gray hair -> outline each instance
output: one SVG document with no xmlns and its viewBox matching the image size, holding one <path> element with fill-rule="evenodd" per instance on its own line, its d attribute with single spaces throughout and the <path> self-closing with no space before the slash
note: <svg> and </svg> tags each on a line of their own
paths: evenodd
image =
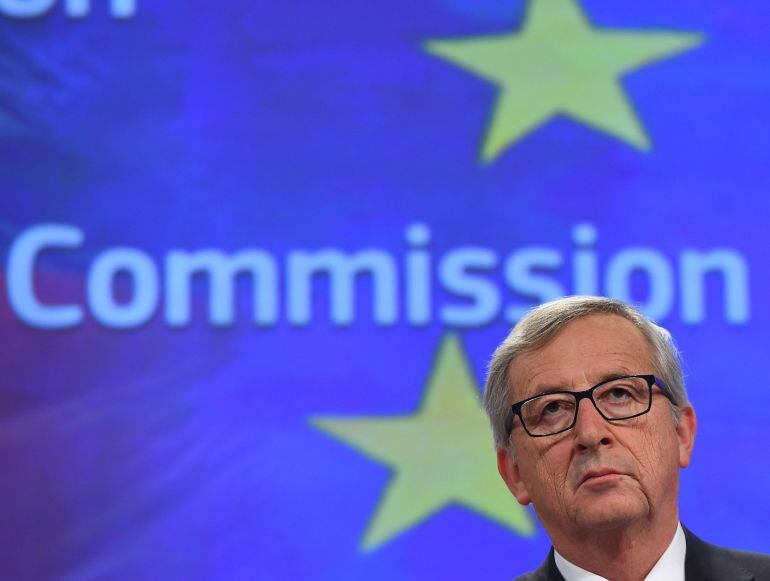
<svg viewBox="0 0 770 581">
<path fill-rule="evenodd" d="M 508 439 L 506 427 L 512 403 L 509 398 L 508 372 L 511 364 L 522 353 L 534 351 L 544 346 L 565 326 L 571 321 L 592 314 L 608 314 L 621 316 L 635 325 L 646 339 L 650 347 L 655 373 L 663 380 L 673 399 L 671 405 L 674 418 L 678 424 L 681 409 L 689 404 L 683 377 L 679 353 L 669 332 L 653 322 L 633 307 L 619 300 L 604 297 L 584 296 L 570 296 L 545 303 L 531 310 L 516 325 L 494 353 L 489 365 L 484 392 L 484 407 L 492 427 L 495 448 L 506 447 Z"/>
</svg>

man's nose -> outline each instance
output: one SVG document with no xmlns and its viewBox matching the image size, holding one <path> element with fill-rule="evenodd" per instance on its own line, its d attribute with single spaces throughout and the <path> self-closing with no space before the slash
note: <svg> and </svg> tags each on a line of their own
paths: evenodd
<svg viewBox="0 0 770 581">
<path fill-rule="evenodd" d="M 576 424 L 574 428 L 574 434 L 576 446 L 580 451 L 597 448 L 602 445 L 610 445 L 612 441 L 612 435 L 609 427 L 609 423 L 604 419 L 590 399 L 586 398 L 579 402 L 577 413 Z"/>
</svg>

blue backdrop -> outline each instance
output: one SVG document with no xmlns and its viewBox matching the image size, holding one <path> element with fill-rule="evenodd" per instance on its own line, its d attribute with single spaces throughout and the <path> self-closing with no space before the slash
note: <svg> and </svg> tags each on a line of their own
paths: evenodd
<svg viewBox="0 0 770 581">
<path fill-rule="evenodd" d="M 770 398 L 765 377 L 770 283 L 767 266 L 770 97 L 770 4 L 750 1 L 470 0 L 339 2 L 0 0 L 0 251 L 2 258 L 0 382 L 0 568 L 3 578 L 316 579 L 508 579 L 542 561 L 550 542 L 530 510 L 519 507 L 497 479 L 489 430 L 475 400 L 490 353 L 527 307 L 567 293 L 606 294 L 634 302 L 673 333 L 683 351 L 688 387 L 700 421 L 693 465 L 682 473 L 681 520 L 709 542 L 770 552 L 767 450 Z"/>
</svg>

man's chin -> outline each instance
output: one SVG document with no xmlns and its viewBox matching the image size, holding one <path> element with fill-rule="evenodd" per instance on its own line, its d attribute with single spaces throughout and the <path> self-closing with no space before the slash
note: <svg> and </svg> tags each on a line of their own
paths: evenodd
<svg viewBox="0 0 770 581">
<path fill-rule="evenodd" d="M 609 491 L 597 497 L 590 498 L 586 494 L 577 505 L 576 520 L 579 526 L 595 530 L 610 530 L 624 527 L 644 517 L 647 513 L 649 508 L 644 501 L 627 491 Z"/>
</svg>

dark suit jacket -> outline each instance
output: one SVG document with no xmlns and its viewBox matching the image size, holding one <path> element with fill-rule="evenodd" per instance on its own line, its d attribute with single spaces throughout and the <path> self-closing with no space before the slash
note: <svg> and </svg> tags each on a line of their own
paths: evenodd
<svg viewBox="0 0 770 581">
<path fill-rule="evenodd" d="M 688 530 L 684 529 L 686 540 L 685 577 L 687 581 L 770 581 L 770 556 L 754 553 L 721 548 L 702 541 Z M 546 560 L 537 570 L 519 577 L 515 581 L 565 581 L 555 565 L 553 547 Z"/>
</svg>

